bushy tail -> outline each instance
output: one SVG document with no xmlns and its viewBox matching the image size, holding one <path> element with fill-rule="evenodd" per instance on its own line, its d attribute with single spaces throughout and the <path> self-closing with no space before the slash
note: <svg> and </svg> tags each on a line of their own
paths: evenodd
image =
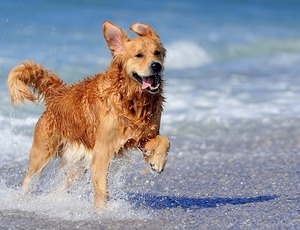
<svg viewBox="0 0 300 230">
<path fill-rule="evenodd" d="M 61 86 L 63 82 L 58 76 L 54 74 L 49 70 L 44 69 L 41 64 L 36 64 L 32 61 L 28 61 L 21 64 L 21 65 L 14 67 L 11 71 L 8 76 L 8 86 L 11 102 L 13 104 L 19 105 L 19 104 L 27 99 L 33 102 L 40 99 L 45 96 L 47 96 L 47 93 L 51 91 L 51 89 Z"/>
</svg>

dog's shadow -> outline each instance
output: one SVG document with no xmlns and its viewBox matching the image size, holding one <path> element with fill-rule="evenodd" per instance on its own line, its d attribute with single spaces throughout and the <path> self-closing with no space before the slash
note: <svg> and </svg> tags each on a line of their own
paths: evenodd
<svg viewBox="0 0 300 230">
<path fill-rule="evenodd" d="M 170 209 L 175 208 L 190 209 L 213 208 L 220 206 L 229 204 L 230 205 L 240 205 L 252 203 L 258 203 L 270 201 L 278 198 L 278 195 L 261 196 L 249 197 L 223 198 L 193 198 L 187 197 L 165 196 L 161 196 L 150 194 L 145 194 L 131 193 L 127 196 L 130 202 L 137 206 L 144 206 L 149 207 L 153 209 Z"/>
</svg>

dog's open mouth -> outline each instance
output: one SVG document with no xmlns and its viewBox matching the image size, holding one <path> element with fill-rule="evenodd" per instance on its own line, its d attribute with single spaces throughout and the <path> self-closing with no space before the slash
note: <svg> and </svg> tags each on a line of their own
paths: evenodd
<svg viewBox="0 0 300 230">
<path fill-rule="evenodd" d="M 138 82 L 142 84 L 142 89 L 146 89 L 149 92 L 154 94 L 158 92 L 160 83 L 160 75 L 141 76 L 140 77 L 135 71 L 132 75 Z"/>
</svg>

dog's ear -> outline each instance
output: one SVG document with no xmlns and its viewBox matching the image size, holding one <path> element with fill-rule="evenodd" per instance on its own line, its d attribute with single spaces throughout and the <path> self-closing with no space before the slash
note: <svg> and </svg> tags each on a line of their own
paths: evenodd
<svg viewBox="0 0 300 230">
<path fill-rule="evenodd" d="M 110 49 L 113 56 L 115 56 L 123 53 L 124 49 L 123 46 L 124 42 L 128 40 L 127 34 L 126 36 L 121 29 L 112 23 L 108 21 L 105 21 L 103 24 L 102 28 L 103 30 L 103 34 L 107 44 Z"/>
<path fill-rule="evenodd" d="M 144 23 L 135 23 L 130 26 L 130 28 L 131 30 L 141 36 L 150 36 L 155 37 L 159 39 L 159 37 L 153 28 L 148 25 Z"/>
</svg>

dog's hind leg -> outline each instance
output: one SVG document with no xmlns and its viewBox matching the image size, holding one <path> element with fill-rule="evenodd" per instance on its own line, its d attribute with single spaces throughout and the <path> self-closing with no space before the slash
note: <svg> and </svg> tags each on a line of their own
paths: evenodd
<svg viewBox="0 0 300 230">
<path fill-rule="evenodd" d="M 58 149 L 59 143 L 58 138 L 55 138 L 53 133 L 50 133 L 45 118 L 42 116 L 37 123 L 35 129 L 34 134 L 34 138 L 29 157 L 29 163 L 28 168 L 23 180 L 22 189 L 25 193 L 29 190 L 30 186 L 30 182 L 33 175 L 38 175 L 42 169 L 43 169 L 56 153 Z"/>
<path fill-rule="evenodd" d="M 80 181 L 82 177 L 83 177 L 87 170 L 87 164 L 85 159 L 80 159 L 79 161 L 74 164 L 69 164 L 62 161 L 60 165 L 60 168 L 63 169 L 65 176 L 65 180 L 64 180 L 62 185 L 58 188 L 59 191 L 63 191 L 67 189 L 72 185 Z"/>
<path fill-rule="evenodd" d="M 75 183 L 79 182 L 84 175 L 87 170 L 85 166 L 84 168 L 84 165 L 80 165 L 78 164 L 72 167 L 69 167 L 67 168 L 68 170 L 66 173 L 65 185 L 62 188 L 61 186 L 61 190 L 65 190 L 69 188 L 69 187 Z M 83 164 L 82 161 L 81 163 Z"/>
</svg>

